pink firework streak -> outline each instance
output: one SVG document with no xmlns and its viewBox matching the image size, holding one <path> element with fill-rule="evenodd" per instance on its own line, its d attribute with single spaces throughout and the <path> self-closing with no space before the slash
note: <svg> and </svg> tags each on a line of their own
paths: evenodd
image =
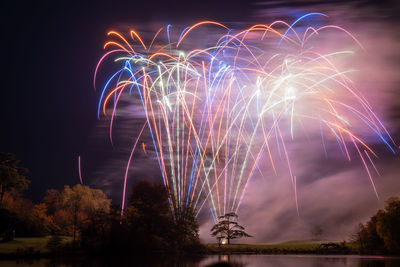
<svg viewBox="0 0 400 267">
<path fill-rule="evenodd" d="M 83 184 L 82 176 L 81 171 L 81 157 L 79 154 L 78 159 L 78 171 L 81 185 L 82 184 Z"/>
</svg>

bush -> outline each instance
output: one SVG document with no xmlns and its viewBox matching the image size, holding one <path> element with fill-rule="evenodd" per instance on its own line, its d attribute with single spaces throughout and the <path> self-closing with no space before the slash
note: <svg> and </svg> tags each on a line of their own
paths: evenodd
<svg viewBox="0 0 400 267">
<path fill-rule="evenodd" d="M 59 236 L 52 236 L 49 240 L 46 246 L 46 248 L 53 252 L 56 251 L 60 250 L 60 249 L 62 246 L 62 241 L 63 241 L 61 237 Z"/>
</svg>

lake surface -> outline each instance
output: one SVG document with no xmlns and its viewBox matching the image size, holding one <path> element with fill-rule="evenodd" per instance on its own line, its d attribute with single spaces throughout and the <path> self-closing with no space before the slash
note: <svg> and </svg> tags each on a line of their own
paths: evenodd
<svg viewBox="0 0 400 267">
<path fill-rule="evenodd" d="M 0 260 L 0 266 L 17 267 L 31 266 L 32 267 L 69 266 L 73 267 L 84 266 L 147 266 L 151 267 L 166 266 L 190 266 L 201 267 L 212 266 L 257 267 L 261 266 L 270 267 L 336 267 L 342 266 L 351 267 L 400 267 L 400 258 L 391 257 L 367 256 L 331 255 L 333 256 L 325 255 L 320 256 L 312 255 L 211 255 L 200 258 L 181 258 L 162 256 L 149 257 L 139 259 L 132 255 L 130 259 L 124 258 L 108 259 L 92 258 L 58 259 L 17 260 Z"/>
</svg>

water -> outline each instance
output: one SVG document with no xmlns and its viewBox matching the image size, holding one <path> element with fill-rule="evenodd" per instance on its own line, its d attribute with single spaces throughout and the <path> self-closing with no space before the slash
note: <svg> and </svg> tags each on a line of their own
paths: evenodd
<svg viewBox="0 0 400 267">
<path fill-rule="evenodd" d="M 147 266 L 151 267 L 166 266 L 186 266 L 205 267 L 209 266 L 260 267 L 258 266 L 273 267 L 337 267 L 341 266 L 352 267 L 400 267 L 400 258 L 373 256 L 353 256 L 345 255 L 333 256 L 325 255 L 321 256 L 311 255 L 211 255 L 200 258 L 180 258 L 168 256 L 161 256 L 159 255 L 139 260 L 133 254 L 131 258 L 104 259 L 98 258 L 53 259 L 19 260 L 0 260 L 0 267 L 6 266 L 9 267 L 20 267 L 29 266 L 33 267 L 68 266 L 74 267 L 83 266 Z"/>
</svg>

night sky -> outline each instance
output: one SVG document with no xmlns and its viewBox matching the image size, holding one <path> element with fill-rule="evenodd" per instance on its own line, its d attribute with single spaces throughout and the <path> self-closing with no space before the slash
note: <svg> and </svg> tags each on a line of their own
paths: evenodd
<svg viewBox="0 0 400 267">
<path fill-rule="evenodd" d="M 200 3 L 161 1 L 54 1 L 50 3 L 39 1 L 15 1 L 1 7 L 3 59 L 3 93 L 1 109 L 2 118 L 1 151 L 13 152 L 21 161 L 21 165 L 31 169 L 28 178 L 32 181 L 25 195 L 39 201 L 47 188 L 61 188 L 65 184 L 74 184 L 79 182 L 77 163 L 77 155 L 84 154 L 89 137 L 94 129 L 97 120 L 96 109 L 98 96 L 93 87 L 93 75 L 95 66 L 103 51 L 102 47 L 106 38 L 106 32 L 122 24 L 133 25 L 145 24 L 155 20 L 167 23 L 191 23 L 205 19 L 230 20 L 241 19 L 251 12 L 252 5 L 250 1 L 233 5 L 228 1 L 199 1 Z"/>
<path fill-rule="evenodd" d="M 93 77 L 95 66 L 102 55 L 107 31 L 114 29 L 142 28 L 153 23 L 162 26 L 169 24 L 188 25 L 207 19 L 233 24 L 237 22 L 254 23 L 269 23 L 280 18 L 281 11 L 294 10 L 291 15 L 312 11 L 327 10 L 335 14 L 337 4 L 344 6 L 349 2 L 356 11 L 354 20 L 366 21 L 373 17 L 377 21 L 383 21 L 381 26 L 394 29 L 399 25 L 399 4 L 394 1 L 363 0 L 359 1 L 299 1 L 220 1 L 65 1 L 61 0 L 48 3 L 41 1 L 14 1 L 1 3 L 2 37 L 2 95 L 0 108 L 2 113 L 0 151 L 13 153 L 30 172 L 27 176 L 31 183 L 24 195 L 38 203 L 47 189 L 54 188 L 60 189 L 65 185 L 79 184 L 78 167 L 78 156 L 82 154 L 83 176 L 86 184 L 103 188 L 107 185 L 98 183 L 103 180 L 101 173 L 107 171 L 107 166 L 113 165 L 123 171 L 124 165 L 113 163 L 126 161 L 126 152 L 115 161 L 110 159 L 120 152 L 116 150 L 107 157 L 103 151 L 113 151 L 107 133 L 103 134 L 101 124 L 97 119 L 98 94 L 93 87 Z M 307 223 L 322 222 L 333 216 L 340 221 L 349 214 L 356 214 L 355 210 L 349 209 L 342 212 L 324 213 L 325 219 L 317 220 L 315 213 L 326 210 L 332 199 L 319 199 L 319 207 L 307 208 L 306 203 L 316 203 L 312 195 L 327 191 L 331 188 L 345 188 L 356 187 L 360 214 L 350 218 L 342 233 L 348 231 L 348 227 L 368 217 L 373 209 L 381 207 L 384 199 L 377 202 L 370 190 L 368 181 L 348 181 L 347 177 L 359 172 L 358 165 L 344 165 L 342 161 L 330 162 L 330 166 L 322 171 L 304 167 L 303 172 L 304 180 L 302 212 Z M 266 222 L 249 227 L 250 233 L 265 232 L 263 225 L 268 223 L 277 227 L 284 225 L 287 229 L 287 236 L 302 229 L 289 223 L 298 220 L 292 200 L 285 202 L 287 198 L 285 194 L 292 195 L 291 188 L 282 186 L 283 180 L 276 181 L 264 191 L 262 181 L 256 180 L 250 190 L 243 217 L 260 221 L 264 217 Z M 380 186 L 384 197 L 394 193 L 400 193 L 399 159 L 385 155 L 379 167 L 385 169 Z M 398 100 L 399 92 L 398 85 L 400 80 L 396 78 L 387 83 L 388 91 L 392 91 L 391 102 L 385 103 L 386 119 L 395 139 L 399 142 L 400 109 Z M 391 62 L 395 73 L 399 68 L 400 57 L 398 52 L 384 54 L 385 59 Z M 259 237 L 274 240 L 277 231 L 270 227 L 270 232 Z M 380 43 L 398 42 L 399 36 L 395 35 Z M 331 197 L 343 198 L 344 203 L 352 197 L 341 193 Z M 268 207 L 268 215 L 253 211 Z M 304 160 L 298 165 L 305 166 L 316 159 Z M 354 22 L 353 29 L 362 31 L 363 27 Z M 327 163 L 319 158 L 316 165 L 322 166 Z M 338 211 L 343 203 L 335 203 L 337 209 L 330 207 L 334 211 Z M 208 234 L 209 225 L 200 232 Z M 142 173 L 146 172 L 147 165 L 143 165 Z M 260 201 L 259 195 L 268 196 Z M 365 12 L 357 13 L 362 7 Z M 333 220 L 332 229 L 337 226 Z M 390 47 L 398 48 L 398 44 Z"/>
</svg>

